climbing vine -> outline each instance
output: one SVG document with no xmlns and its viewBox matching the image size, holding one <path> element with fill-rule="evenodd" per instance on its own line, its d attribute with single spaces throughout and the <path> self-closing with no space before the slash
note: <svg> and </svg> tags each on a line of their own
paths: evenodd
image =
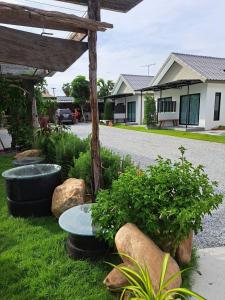
<svg viewBox="0 0 225 300">
<path fill-rule="evenodd" d="M 0 78 L 0 114 L 3 115 L 3 114 L 8 116 L 7 121 L 7 127 L 8 131 L 12 138 L 12 149 L 18 148 L 23 149 L 29 148 L 32 144 L 33 140 L 33 132 L 31 124 L 31 119 L 30 112 L 27 101 L 26 96 L 26 92 L 23 88 L 21 82 L 14 82 L 7 80 L 3 78 Z"/>
</svg>

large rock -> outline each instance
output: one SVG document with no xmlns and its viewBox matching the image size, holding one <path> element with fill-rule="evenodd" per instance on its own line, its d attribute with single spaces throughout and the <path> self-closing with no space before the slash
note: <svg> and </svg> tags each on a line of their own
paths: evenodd
<svg viewBox="0 0 225 300">
<path fill-rule="evenodd" d="M 117 270 L 119 269 L 114 268 L 107 276 L 104 281 L 103 283 L 111 290 L 117 289 L 123 287 L 127 285 L 127 280 L 120 271 Z M 120 266 L 127 266 L 129 265 L 127 264 L 122 263 Z M 130 265 L 128 266 L 130 267 L 132 266 Z"/>
<path fill-rule="evenodd" d="M 115 239 L 116 246 L 119 253 L 123 253 L 128 255 L 135 259 L 144 269 L 145 265 L 148 268 L 151 278 L 153 286 L 155 291 L 157 291 L 159 285 L 160 277 L 162 266 L 163 259 L 165 255 L 165 252 L 161 251 L 157 245 L 148 237 L 144 234 L 133 224 L 129 223 L 120 228 L 120 229 L 117 233 Z M 120 272 L 115 269 L 106 277 L 104 282 L 108 288 L 113 287 L 113 288 L 120 287 L 125 285 L 125 278 L 122 280 Z M 166 277 L 166 281 L 170 277 L 176 273 L 180 271 L 179 267 L 175 260 L 170 256 Z M 169 285 L 168 288 L 180 287 L 182 282 L 181 276 L 177 276 L 179 277 Z M 122 257 L 123 261 L 127 266 L 130 262 L 126 257 Z"/>
<path fill-rule="evenodd" d="M 181 243 L 178 247 L 176 253 L 176 258 L 179 263 L 183 264 L 187 264 L 191 261 L 192 253 L 193 235 L 193 231 L 191 230 L 189 235 L 187 239 L 186 239 L 182 242 Z"/>
<path fill-rule="evenodd" d="M 17 153 L 15 157 L 16 160 L 21 160 L 27 157 L 37 157 L 41 156 L 41 151 L 37 149 L 29 149 L 31 150 L 27 150 L 23 152 Z"/>
<path fill-rule="evenodd" d="M 65 211 L 77 205 L 79 205 L 85 203 L 85 185 L 84 180 L 80 179 L 71 178 L 67 180 L 63 183 L 63 184 L 57 187 L 56 188 L 53 195 L 52 204 L 52 213 L 58 218 Z"/>
</svg>

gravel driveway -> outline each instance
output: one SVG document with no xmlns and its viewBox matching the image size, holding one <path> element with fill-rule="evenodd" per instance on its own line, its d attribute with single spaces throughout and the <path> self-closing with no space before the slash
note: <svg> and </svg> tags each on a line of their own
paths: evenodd
<svg viewBox="0 0 225 300">
<path fill-rule="evenodd" d="M 145 167 L 154 162 L 158 155 L 176 160 L 179 156 L 178 147 L 182 145 L 187 149 L 186 156 L 194 165 L 201 164 L 205 166 L 205 169 L 211 180 L 216 180 L 219 184 L 219 190 L 225 194 L 225 145 L 221 144 L 173 137 L 127 130 L 102 126 L 100 128 L 100 139 L 102 144 L 107 147 L 122 154 L 130 154 L 133 160 L 142 167 Z M 202 233 L 198 234 L 195 238 L 195 245 L 200 248 L 225 246 L 225 200 L 224 203 L 215 211 L 211 217 L 207 216 L 204 220 L 204 229 Z M 72 132 L 83 138 L 87 137 L 91 131 L 91 124 L 80 124 L 71 127 Z"/>
</svg>

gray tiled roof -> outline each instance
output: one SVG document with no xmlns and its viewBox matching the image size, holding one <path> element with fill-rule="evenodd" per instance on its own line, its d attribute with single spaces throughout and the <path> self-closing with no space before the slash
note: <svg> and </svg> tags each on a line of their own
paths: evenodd
<svg viewBox="0 0 225 300">
<path fill-rule="evenodd" d="M 149 76 L 137 75 L 121 74 L 123 77 L 131 87 L 134 91 L 137 90 L 148 87 L 150 86 L 152 81 L 154 77 L 155 76 Z"/>
<path fill-rule="evenodd" d="M 225 58 L 212 57 L 206 56 L 200 56 L 187 54 L 173 53 L 172 54 L 174 55 L 179 59 L 181 60 L 203 76 L 208 80 L 225 80 Z"/>
</svg>

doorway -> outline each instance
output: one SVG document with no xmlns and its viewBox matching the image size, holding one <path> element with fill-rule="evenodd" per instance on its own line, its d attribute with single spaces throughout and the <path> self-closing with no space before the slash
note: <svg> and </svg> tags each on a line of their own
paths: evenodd
<svg viewBox="0 0 225 300">
<path fill-rule="evenodd" d="M 127 121 L 128 119 L 128 122 L 136 122 L 136 101 L 131 101 L 133 102 L 129 102 L 127 103 L 128 109 L 128 116 L 126 117 L 128 117 Z"/>
<path fill-rule="evenodd" d="M 199 125 L 199 120 L 200 100 L 200 94 L 190 94 L 192 95 L 188 95 L 182 96 L 180 98 L 180 114 L 179 121 L 180 125 Z"/>
</svg>

